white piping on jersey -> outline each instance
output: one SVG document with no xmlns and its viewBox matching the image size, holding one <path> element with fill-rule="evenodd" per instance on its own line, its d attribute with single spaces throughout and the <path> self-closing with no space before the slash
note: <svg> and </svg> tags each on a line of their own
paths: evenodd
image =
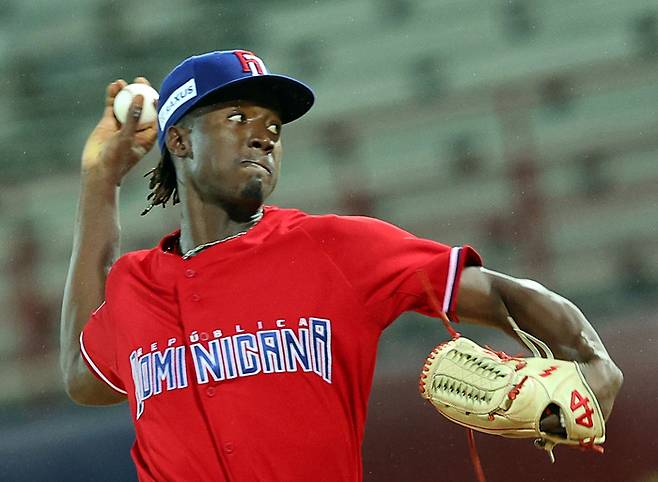
<svg viewBox="0 0 658 482">
<path fill-rule="evenodd" d="M 448 313 L 452 299 L 452 295 L 455 278 L 457 272 L 459 257 L 460 252 L 462 248 L 460 247 L 456 247 L 451 249 L 450 253 L 450 257 L 448 274 L 445 291 L 443 303 L 443 312 Z"/>
<path fill-rule="evenodd" d="M 80 342 L 81 352 L 85 358 L 88 363 L 99 377 L 112 388 L 118 392 L 127 395 L 127 391 L 124 390 L 118 387 L 114 384 L 103 374 L 92 360 L 85 348 L 83 340 L 83 334 L 81 331 L 80 336 Z"/>
</svg>

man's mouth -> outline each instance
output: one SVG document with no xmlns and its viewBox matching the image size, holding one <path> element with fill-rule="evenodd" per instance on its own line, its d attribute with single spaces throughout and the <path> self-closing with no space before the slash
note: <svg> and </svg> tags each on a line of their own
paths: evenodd
<svg viewBox="0 0 658 482">
<path fill-rule="evenodd" d="M 240 164 L 244 166 L 252 166 L 261 169 L 265 171 L 270 175 L 272 174 L 272 169 L 268 164 L 267 162 L 248 159 L 244 159 L 246 160 L 242 160 Z"/>
</svg>

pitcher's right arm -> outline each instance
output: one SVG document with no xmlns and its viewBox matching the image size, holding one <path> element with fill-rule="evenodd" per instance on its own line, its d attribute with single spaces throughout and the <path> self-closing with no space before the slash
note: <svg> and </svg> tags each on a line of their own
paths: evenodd
<svg viewBox="0 0 658 482">
<path fill-rule="evenodd" d="M 127 82 L 118 79 L 107 87 L 104 112 L 101 119 L 88 138 L 83 151 L 81 171 L 81 192 L 75 221 L 72 254 L 65 286 L 62 308 L 60 332 L 60 362 L 67 394 L 77 403 L 89 405 L 107 405 L 124 401 L 126 396 L 114 390 L 94 376 L 87 367 L 80 354 L 79 337 L 92 312 L 101 305 L 105 297 L 105 284 L 108 271 L 119 255 L 120 243 L 120 229 L 118 213 L 119 186 L 125 175 L 154 145 L 157 133 L 155 123 L 141 130 L 136 130 L 144 99 L 140 95 L 134 98 L 127 121 L 121 126 L 113 115 L 114 98 Z M 145 78 L 136 78 L 135 82 L 149 83 Z"/>
</svg>

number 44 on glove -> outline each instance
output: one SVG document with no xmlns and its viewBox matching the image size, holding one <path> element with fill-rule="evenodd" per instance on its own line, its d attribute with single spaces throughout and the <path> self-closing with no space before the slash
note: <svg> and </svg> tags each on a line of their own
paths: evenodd
<svg viewBox="0 0 658 482">
<path fill-rule="evenodd" d="M 576 363 L 569 361 L 556 360 L 546 345 L 523 331 L 510 319 L 518 334 L 536 356 L 527 358 L 513 357 L 481 346 L 466 338 L 459 336 L 436 347 L 426 360 L 420 379 L 420 394 L 448 419 L 473 430 L 512 438 L 535 438 L 535 445 L 546 450 L 554 462 L 552 451 L 555 445 L 564 444 L 601 451 L 600 445 L 605 439 L 605 423 L 597 400 Z M 550 415 L 559 416 L 559 428 L 546 431 L 540 422 Z M 528 338 L 541 345 L 548 358 L 542 358 Z"/>
</svg>

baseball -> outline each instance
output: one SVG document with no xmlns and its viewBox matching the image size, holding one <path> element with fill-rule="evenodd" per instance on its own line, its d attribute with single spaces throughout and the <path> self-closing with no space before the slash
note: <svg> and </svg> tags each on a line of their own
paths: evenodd
<svg viewBox="0 0 658 482">
<path fill-rule="evenodd" d="M 159 96 L 157 91 L 149 85 L 140 83 L 134 83 L 128 85 L 119 92 L 115 98 L 113 106 L 115 116 L 120 123 L 124 124 L 127 118 L 130 105 L 135 95 L 142 95 L 144 98 L 143 107 L 139 121 L 138 126 L 144 126 L 153 122 L 157 116 L 154 100 L 157 100 Z"/>
</svg>

